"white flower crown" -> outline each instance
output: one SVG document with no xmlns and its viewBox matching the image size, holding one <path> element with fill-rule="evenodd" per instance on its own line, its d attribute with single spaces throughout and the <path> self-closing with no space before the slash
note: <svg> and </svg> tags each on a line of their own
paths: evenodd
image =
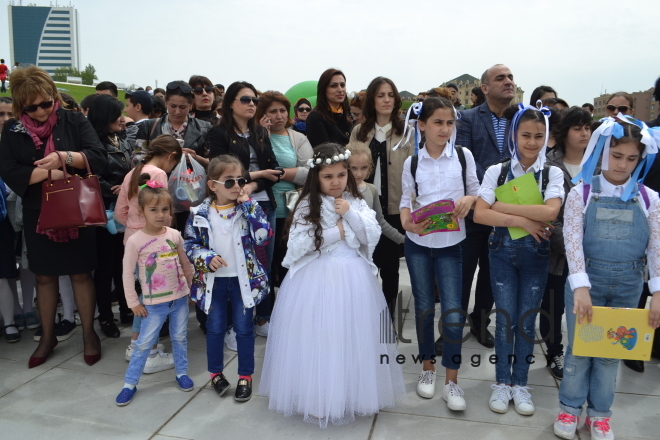
<svg viewBox="0 0 660 440">
<path fill-rule="evenodd" d="M 324 158 L 319 154 L 317 154 L 307 161 L 307 165 L 310 169 L 314 168 L 318 165 L 330 165 L 337 162 L 347 160 L 351 155 L 350 150 L 346 149 L 343 153 L 337 154 L 331 157 Z"/>
</svg>

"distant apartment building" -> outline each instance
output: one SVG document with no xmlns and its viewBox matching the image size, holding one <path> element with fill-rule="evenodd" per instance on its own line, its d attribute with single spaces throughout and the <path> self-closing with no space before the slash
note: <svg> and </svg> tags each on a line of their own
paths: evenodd
<svg viewBox="0 0 660 440">
<path fill-rule="evenodd" d="M 463 74 L 463 75 L 445 82 L 440 85 L 444 87 L 451 82 L 458 84 L 458 96 L 462 104 L 469 108 L 472 104 L 470 97 L 472 88 L 481 86 L 481 80 L 468 74 Z M 524 101 L 524 92 L 520 87 L 516 86 L 515 96 L 512 102 L 513 105 Z"/>
<path fill-rule="evenodd" d="M 78 13 L 74 7 L 61 7 L 39 6 L 32 4 L 28 6 L 22 6 L 22 1 L 10 1 L 8 9 L 10 53 L 12 66 L 16 61 L 23 65 L 37 65 L 52 75 L 57 67 L 73 67 L 80 70 L 80 55 Z"/>
<path fill-rule="evenodd" d="M 656 119 L 660 112 L 660 102 L 654 101 L 653 94 L 655 89 L 653 88 L 647 89 L 649 90 L 630 93 L 633 100 L 634 117 L 639 120 L 647 122 Z M 607 102 L 611 95 L 612 94 L 603 94 L 598 97 L 594 98 L 594 118 L 600 118 L 605 117 L 607 114 L 606 110 Z"/>
</svg>

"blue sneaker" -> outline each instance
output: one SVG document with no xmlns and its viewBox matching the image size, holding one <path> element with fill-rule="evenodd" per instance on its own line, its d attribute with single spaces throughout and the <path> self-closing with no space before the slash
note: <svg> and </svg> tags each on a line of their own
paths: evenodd
<svg viewBox="0 0 660 440">
<path fill-rule="evenodd" d="M 187 375 L 184 375 L 180 377 L 176 377 L 176 380 L 178 385 L 181 390 L 186 392 L 191 391 L 192 391 L 194 387 L 194 383 L 193 382 Z"/>
<path fill-rule="evenodd" d="M 31 330 L 34 329 L 41 327 L 41 323 L 38 316 L 34 313 L 33 312 L 29 312 L 24 315 L 26 328 Z"/>
<path fill-rule="evenodd" d="M 116 399 L 116 405 L 119 406 L 125 406 L 129 404 L 132 400 L 134 395 L 137 391 L 137 387 L 136 387 L 132 389 L 128 388 L 123 388 L 119 394 Z"/>
</svg>

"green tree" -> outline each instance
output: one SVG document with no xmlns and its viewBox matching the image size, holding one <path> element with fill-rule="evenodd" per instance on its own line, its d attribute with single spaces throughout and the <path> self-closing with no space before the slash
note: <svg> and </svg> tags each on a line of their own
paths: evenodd
<svg viewBox="0 0 660 440">
<path fill-rule="evenodd" d="M 78 69 L 68 66 L 70 67 L 60 67 L 55 70 L 52 76 L 53 80 L 61 82 L 66 82 L 67 76 L 81 77 L 81 73 Z"/>
<path fill-rule="evenodd" d="M 94 80 L 98 78 L 96 74 L 96 71 L 93 65 L 90 64 L 89 63 L 81 73 L 82 81 L 83 84 L 88 85 L 92 85 Z"/>
</svg>

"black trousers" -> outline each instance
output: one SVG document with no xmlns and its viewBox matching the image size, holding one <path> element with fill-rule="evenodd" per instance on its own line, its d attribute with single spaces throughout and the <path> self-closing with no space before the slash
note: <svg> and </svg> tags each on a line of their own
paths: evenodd
<svg viewBox="0 0 660 440">
<path fill-rule="evenodd" d="M 548 357 L 555 355 L 559 355 L 563 353 L 562 335 L 561 325 L 565 307 L 564 295 L 565 287 L 569 273 L 568 265 L 566 262 L 562 275 L 555 275 L 549 274 L 548 277 L 544 294 L 541 305 L 541 310 L 549 315 L 550 319 L 543 313 L 540 313 L 540 330 L 541 338 L 546 340 L 547 353 Z"/>
<path fill-rule="evenodd" d="M 287 251 L 287 241 L 284 237 L 284 229 L 286 218 L 276 218 L 276 226 L 274 238 L 275 242 L 273 256 L 273 260 L 271 268 L 271 294 L 274 295 L 274 287 L 279 287 L 287 274 L 288 270 L 281 265 Z"/>
<path fill-rule="evenodd" d="M 375 264 L 380 270 L 380 276 L 382 280 L 382 287 L 386 302 L 392 318 L 394 320 L 396 301 L 399 291 L 399 261 L 403 251 L 403 245 L 397 243 L 382 235 L 375 249 L 373 259 Z M 400 215 L 385 215 L 385 220 L 392 226 L 404 234 L 406 233 L 401 224 Z"/>
<path fill-rule="evenodd" d="M 99 321 L 104 322 L 114 319 L 111 302 L 112 282 L 114 281 L 117 298 L 119 304 L 120 314 L 128 314 L 130 310 L 127 305 L 123 287 L 122 272 L 122 262 L 124 254 L 124 247 L 123 242 L 124 234 L 120 233 L 113 235 L 106 228 L 96 227 L 96 235 L 98 266 L 94 273 L 94 280 L 96 292 L 96 300 L 99 313 Z"/>
<path fill-rule="evenodd" d="M 467 217 L 465 221 L 466 231 L 466 239 L 461 243 L 462 253 L 462 275 L 463 279 L 462 286 L 462 308 L 467 312 L 474 274 L 478 264 L 479 270 L 475 292 L 475 303 L 473 311 L 470 315 L 473 328 L 480 329 L 489 325 L 488 313 L 492 310 L 494 303 L 490 277 L 489 256 L 488 242 L 492 227 L 475 223 Z"/>
</svg>

